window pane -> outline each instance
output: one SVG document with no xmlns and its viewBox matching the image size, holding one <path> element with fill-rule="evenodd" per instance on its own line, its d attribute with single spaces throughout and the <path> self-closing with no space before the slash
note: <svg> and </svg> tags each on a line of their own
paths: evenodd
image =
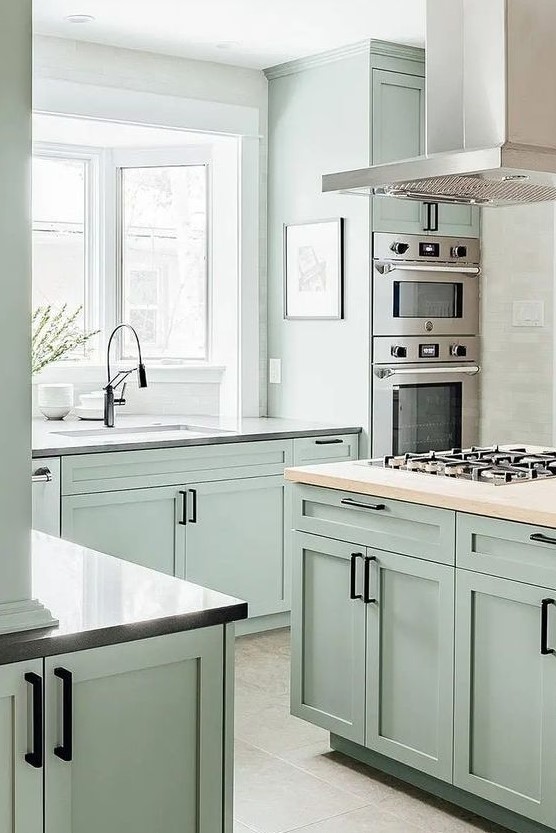
<svg viewBox="0 0 556 833">
<path fill-rule="evenodd" d="M 137 329 L 145 357 L 177 359 L 203 359 L 207 357 L 207 178 L 205 165 L 128 168 L 122 169 L 122 214 L 123 308 L 124 320 Z M 133 350 L 133 343 L 128 341 L 125 348 L 126 353 Z"/>
<path fill-rule="evenodd" d="M 69 312 L 85 304 L 87 272 L 86 265 L 86 248 L 85 209 L 87 193 L 87 160 L 46 157 L 33 157 L 33 206 L 32 210 L 33 228 L 32 236 L 33 248 L 33 307 L 50 304 L 57 308 L 67 303 Z M 84 318 L 82 313 L 76 324 L 80 327 L 84 327 Z"/>
</svg>

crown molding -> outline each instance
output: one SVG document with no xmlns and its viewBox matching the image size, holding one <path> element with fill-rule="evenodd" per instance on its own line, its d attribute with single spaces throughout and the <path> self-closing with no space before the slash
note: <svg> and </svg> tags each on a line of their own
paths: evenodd
<svg viewBox="0 0 556 833">
<path fill-rule="evenodd" d="M 424 59 L 424 50 L 420 48 L 378 40 L 368 39 L 324 52 L 290 61 L 265 69 L 264 73 L 267 79 L 271 80 L 300 72 L 358 55 L 365 54 L 374 54 L 389 57 L 415 61 L 422 63 Z"/>
</svg>

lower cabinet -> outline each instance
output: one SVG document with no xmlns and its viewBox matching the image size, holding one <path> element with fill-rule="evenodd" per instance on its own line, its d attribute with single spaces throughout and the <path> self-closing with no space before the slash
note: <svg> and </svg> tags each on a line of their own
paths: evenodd
<svg viewBox="0 0 556 833">
<path fill-rule="evenodd" d="M 11 833 L 43 833 L 43 781 L 42 758 L 42 728 L 40 716 L 34 724 L 31 708 L 33 702 L 32 691 L 34 686 L 37 698 L 42 696 L 42 660 L 37 660 L 0 666 L 0 830 Z M 42 704 L 36 698 L 37 712 L 42 712 Z M 36 726 L 35 738 L 32 731 Z"/>
<path fill-rule="evenodd" d="M 554 606 L 555 592 L 544 588 L 463 570 L 457 571 L 455 735 L 454 783 L 464 789 L 552 828 L 556 825 L 556 792 L 553 787 L 556 764 L 556 611 Z"/>
<path fill-rule="evenodd" d="M 217 627 L 93 649 L 0 668 L 0 830 L 20 833 L 112 833 L 132 830 L 136 833 L 221 833 L 224 829 L 224 761 L 224 665 L 222 628 Z"/>
<path fill-rule="evenodd" d="M 174 576 L 179 551 L 183 550 L 183 527 L 177 521 L 181 510 L 179 488 L 174 486 L 63 496 L 62 501 L 62 537 L 89 548 L 125 559 Z"/>
<path fill-rule="evenodd" d="M 448 566 L 297 532 L 294 537 L 292 620 L 292 713 L 339 735 L 446 781 L 452 779 L 454 569 Z"/>
<path fill-rule="evenodd" d="M 193 582 L 248 601 L 250 617 L 282 612 L 290 609 L 290 534 L 286 527 L 291 514 L 289 507 L 290 488 L 280 475 L 197 484 L 187 489 L 186 527 L 184 561 L 177 574 Z"/>
<path fill-rule="evenodd" d="M 367 678 L 366 745 L 373 750 L 445 781 L 452 781 L 454 571 L 452 567 L 415 558 L 369 549 L 367 554 L 371 576 L 369 596 L 372 600 L 367 606 Z"/>
</svg>

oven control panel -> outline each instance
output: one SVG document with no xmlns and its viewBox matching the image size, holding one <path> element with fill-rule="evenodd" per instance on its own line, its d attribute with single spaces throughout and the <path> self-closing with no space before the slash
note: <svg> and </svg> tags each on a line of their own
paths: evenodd
<svg viewBox="0 0 556 833">
<path fill-rule="evenodd" d="M 416 337 L 394 337 L 377 337 L 373 339 L 373 364 L 384 365 L 396 364 L 413 365 L 424 365 L 428 363 L 476 363 L 479 359 L 479 338 L 474 336 L 464 337 L 457 337 L 443 336 L 431 339 Z"/>
<path fill-rule="evenodd" d="M 395 261 L 411 263 L 438 264 L 452 266 L 478 267 L 480 262 L 480 244 L 478 239 L 472 238 L 459 238 L 435 236 L 425 236 L 385 233 L 374 233 L 373 238 L 373 258 L 377 261 Z"/>
</svg>

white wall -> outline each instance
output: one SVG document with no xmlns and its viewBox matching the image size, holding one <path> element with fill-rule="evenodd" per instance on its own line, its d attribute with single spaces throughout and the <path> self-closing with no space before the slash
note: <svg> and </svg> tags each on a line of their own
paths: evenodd
<svg viewBox="0 0 556 833">
<path fill-rule="evenodd" d="M 2 253 L 0 321 L 0 387 L 2 402 L 0 409 L 1 488 L 0 507 L 0 604 L 28 599 L 30 591 L 30 554 L 29 547 L 31 520 L 30 439 L 30 320 L 31 298 L 30 263 L 30 177 L 31 45 L 29 34 L 31 29 L 31 0 L 19 0 L 15 3 L 3 3 L 0 33 L 0 67 L 1 89 L 0 128 L 0 249 Z"/>
<path fill-rule="evenodd" d="M 268 277 L 269 357 L 282 359 L 282 384 L 269 386 L 269 412 L 271 416 L 296 417 L 317 421 L 359 425 L 368 425 L 369 369 L 370 201 L 351 196 L 321 193 L 322 173 L 365 166 L 369 164 L 370 82 L 369 49 L 334 61 L 271 79 L 269 83 L 269 128 L 272 140 L 269 162 L 269 272 Z M 283 317 L 282 224 L 341 216 L 345 218 L 345 321 L 285 321 Z"/>
<path fill-rule="evenodd" d="M 555 245 L 555 208 L 553 202 L 540 205 L 483 210 L 482 326 L 481 423 L 483 443 L 502 442 L 529 442 L 543 445 L 553 443 L 554 347 Z M 513 301 L 543 301 L 545 317 L 544 327 L 512 327 L 512 309 Z"/>
<path fill-rule="evenodd" d="M 46 37 L 36 37 L 34 44 L 34 78 L 40 89 L 48 89 L 48 82 L 67 82 L 101 88 L 144 93 L 147 99 L 149 94 L 163 95 L 169 103 L 171 98 L 213 102 L 229 107 L 230 120 L 235 117 L 232 108 L 244 108 L 257 114 L 254 125 L 253 138 L 245 140 L 246 148 L 253 146 L 258 157 L 258 190 L 250 190 L 248 211 L 258 202 L 258 252 L 255 238 L 255 252 L 246 259 L 246 242 L 244 238 L 240 256 L 241 279 L 245 281 L 249 295 L 260 293 L 259 303 L 253 305 L 258 311 L 257 327 L 249 320 L 245 330 L 248 343 L 241 345 L 243 357 L 256 356 L 257 362 L 248 362 L 240 356 L 239 360 L 245 370 L 242 380 L 242 394 L 250 416 L 266 410 L 266 363 L 257 361 L 260 355 L 265 356 L 266 322 L 266 180 L 268 87 L 264 75 L 259 71 L 89 43 Z M 168 412 L 170 395 L 175 413 L 188 412 L 203 397 L 191 397 L 187 386 L 174 385 L 160 392 L 160 408 Z M 143 409 L 142 399 L 132 397 L 138 408 Z M 150 398 L 159 390 L 155 382 Z M 254 377 L 245 381 L 245 372 Z M 71 87 L 67 93 L 71 98 Z"/>
</svg>

